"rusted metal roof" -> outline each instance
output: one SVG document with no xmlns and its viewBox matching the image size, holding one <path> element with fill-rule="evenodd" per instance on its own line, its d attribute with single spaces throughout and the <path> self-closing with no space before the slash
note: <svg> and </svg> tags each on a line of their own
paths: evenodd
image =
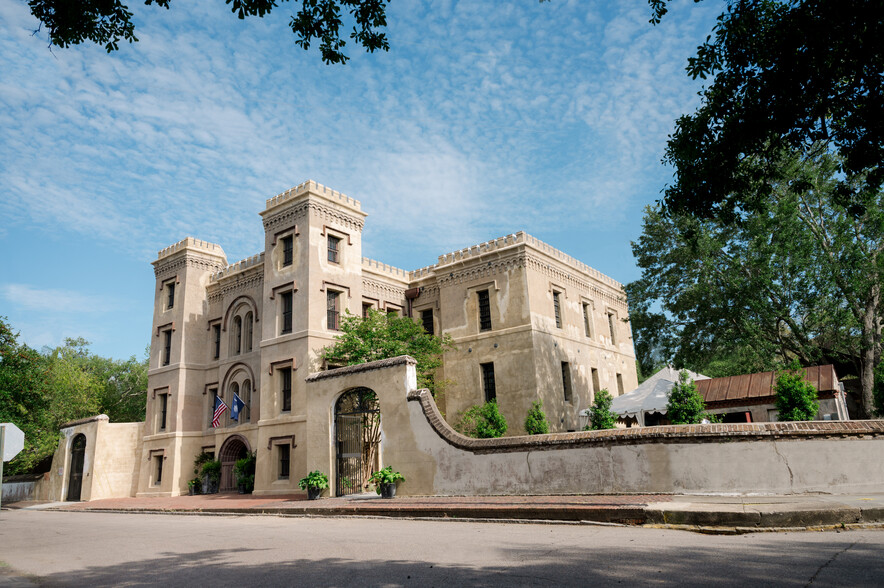
<svg viewBox="0 0 884 588">
<path fill-rule="evenodd" d="M 765 372 L 702 380 L 696 380 L 696 387 L 707 403 L 730 401 L 735 400 L 771 397 L 775 396 L 774 387 L 776 380 L 776 371 Z M 805 379 L 809 382 L 821 393 L 838 391 L 838 381 L 834 366 L 830 364 L 823 366 L 812 366 L 804 369 Z"/>
</svg>

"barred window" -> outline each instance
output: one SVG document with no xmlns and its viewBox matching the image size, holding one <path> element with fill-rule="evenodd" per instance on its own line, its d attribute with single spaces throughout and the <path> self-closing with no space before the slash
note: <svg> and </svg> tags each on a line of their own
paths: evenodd
<svg viewBox="0 0 884 588">
<path fill-rule="evenodd" d="M 214 344 L 213 359 L 219 359 L 220 357 L 221 327 L 220 324 L 215 324 L 217 325 L 213 325 L 213 340 Z"/>
<path fill-rule="evenodd" d="M 164 341 L 162 361 L 162 365 L 165 366 L 170 364 L 171 356 L 171 347 L 172 333 L 171 329 L 163 331 Z"/>
<path fill-rule="evenodd" d="M 279 455 L 278 466 L 278 479 L 288 479 L 290 474 L 290 445 L 277 445 L 278 455 Z"/>
<path fill-rule="evenodd" d="M 328 262 L 339 263 L 339 247 L 341 240 L 340 238 L 332 236 L 328 236 Z"/>
<path fill-rule="evenodd" d="M 562 362 L 561 365 L 563 386 L 564 394 L 564 398 L 565 402 L 572 402 L 572 383 L 571 379 L 570 366 L 568 362 Z"/>
<path fill-rule="evenodd" d="M 280 383 L 282 411 L 287 412 L 291 411 L 291 390 L 292 372 L 291 368 L 287 367 L 285 368 L 280 368 Z"/>
<path fill-rule="evenodd" d="M 494 369 L 494 365 L 492 361 L 491 363 L 484 363 L 480 365 L 482 371 L 483 387 L 486 403 L 496 399 L 496 387 Z"/>
<path fill-rule="evenodd" d="M 560 301 L 560 292 L 553 292 L 553 299 L 555 320 L 557 328 L 562 328 L 562 323 Z"/>
<path fill-rule="evenodd" d="M 283 267 L 292 265 L 293 261 L 293 236 L 286 236 L 281 239 L 282 243 L 283 251 L 283 264 L 282 262 Z"/>
<path fill-rule="evenodd" d="M 424 330 L 429 334 L 432 335 L 434 334 L 434 323 L 433 310 L 431 309 L 421 310 L 421 319 Z"/>
<path fill-rule="evenodd" d="M 292 316 L 293 294 L 292 292 L 285 292 L 280 295 L 281 301 L 282 313 L 281 334 L 292 333 Z"/>
<path fill-rule="evenodd" d="M 492 329 L 489 292 L 488 290 L 483 290 L 478 292 L 480 331 L 486 331 Z"/>
<path fill-rule="evenodd" d="M 332 290 L 327 290 L 327 321 L 328 329 L 333 330 L 339 330 L 340 324 L 340 293 Z"/>
</svg>

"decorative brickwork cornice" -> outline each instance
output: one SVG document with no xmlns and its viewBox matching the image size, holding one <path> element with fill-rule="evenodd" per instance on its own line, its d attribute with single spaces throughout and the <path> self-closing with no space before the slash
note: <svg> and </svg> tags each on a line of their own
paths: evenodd
<svg viewBox="0 0 884 588">
<path fill-rule="evenodd" d="M 155 276 L 159 277 L 166 274 L 174 272 L 185 267 L 190 267 L 207 271 L 217 271 L 225 268 L 225 263 L 218 258 L 214 257 L 204 257 L 191 254 L 185 254 L 184 256 L 174 257 L 164 260 L 159 260 L 154 263 Z"/>
<path fill-rule="evenodd" d="M 373 295 L 378 298 L 390 301 L 400 301 L 404 300 L 405 294 L 405 288 L 363 277 L 362 281 L 363 289 L 363 294 L 368 295 Z"/>
<path fill-rule="evenodd" d="M 518 268 L 524 268 L 526 264 L 526 255 L 524 251 L 514 251 L 507 255 L 471 264 L 455 270 L 437 273 L 439 285 L 444 287 L 472 281 L 477 279 L 489 277 Z"/>
<path fill-rule="evenodd" d="M 625 294 L 622 290 L 618 293 L 608 289 L 604 289 L 571 272 L 565 271 L 555 266 L 539 256 L 527 254 L 527 267 L 533 271 L 537 271 L 558 282 L 575 288 L 579 293 L 592 294 L 596 297 L 605 299 L 609 304 L 616 305 L 626 309 L 627 305 Z"/>
<path fill-rule="evenodd" d="M 252 267 L 248 270 L 214 283 L 207 287 L 207 295 L 209 304 L 219 302 L 227 295 L 262 287 L 264 278 L 264 266 L 261 265 Z"/>
<path fill-rule="evenodd" d="M 292 224 L 298 220 L 307 216 L 308 211 L 312 211 L 326 221 L 335 222 L 356 231 L 362 232 L 364 225 L 364 219 L 360 218 L 319 202 L 309 200 L 305 200 L 281 211 L 264 218 L 263 222 L 265 231 L 271 232 L 285 226 Z"/>
<path fill-rule="evenodd" d="M 409 392 L 407 396 L 408 401 L 419 402 L 430 426 L 448 443 L 457 448 L 475 453 L 494 453 L 569 449 L 584 446 L 627 445 L 646 443 L 715 443 L 741 441 L 767 441 L 843 438 L 858 439 L 884 436 L 884 420 L 860 421 L 828 421 L 685 425 L 673 425 L 654 427 L 644 427 L 486 439 L 473 439 L 456 432 L 442 417 L 430 392 L 424 389 Z"/>
</svg>

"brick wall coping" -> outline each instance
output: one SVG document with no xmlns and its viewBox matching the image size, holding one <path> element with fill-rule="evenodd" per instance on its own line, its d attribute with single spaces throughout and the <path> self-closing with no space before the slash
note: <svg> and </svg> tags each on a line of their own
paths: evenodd
<svg viewBox="0 0 884 588">
<path fill-rule="evenodd" d="M 580 446 L 598 446 L 646 443 L 714 443 L 726 441 L 748 441 L 820 438 L 855 438 L 884 436 L 884 420 L 786 422 L 658 426 L 525 436 L 507 437 L 491 439 L 473 439 L 458 433 L 443 419 L 428 389 L 410 391 L 406 399 L 419 402 L 429 423 L 446 442 L 457 448 L 475 453 L 530 451 L 573 448 Z"/>
<path fill-rule="evenodd" d="M 76 420 L 64 424 L 59 428 L 63 429 L 85 424 L 90 422 L 99 421 L 109 421 L 109 416 L 102 414 L 94 416 Z"/>
<path fill-rule="evenodd" d="M 304 380 L 307 382 L 314 382 L 326 379 L 340 377 L 385 368 L 401 365 L 416 365 L 417 361 L 413 358 L 407 355 L 402 356 L 338 368 L 311 374 Z"/>
</svg>

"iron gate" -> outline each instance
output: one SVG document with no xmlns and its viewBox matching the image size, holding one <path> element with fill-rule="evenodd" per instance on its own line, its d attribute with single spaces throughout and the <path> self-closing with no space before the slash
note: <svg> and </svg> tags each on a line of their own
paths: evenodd
<svg viewBox="0 0 884 588">
<path fill-rule="evenodd" d="M 375 469 L 378 462 L 377 450 L 380 438 L 380 413 L 376 394 L 371 389 L 362 387 L 344 393 L 336 403 L 335 414 L 335 433 L 337 460 L 335 479 L 335 495 L 340 496 L 362 492 L 370 472 Z"/>
<path fill-rule="evenodd" d="M 82 434 L 78 434 L 74 439 L 72 443 L 70 468 L 69 473 L 69 484 L 67 496 L 67 501 L 81 501 L 81 490 L 83 474 L 86 444 L 86 437 Z"/>
</svg>

